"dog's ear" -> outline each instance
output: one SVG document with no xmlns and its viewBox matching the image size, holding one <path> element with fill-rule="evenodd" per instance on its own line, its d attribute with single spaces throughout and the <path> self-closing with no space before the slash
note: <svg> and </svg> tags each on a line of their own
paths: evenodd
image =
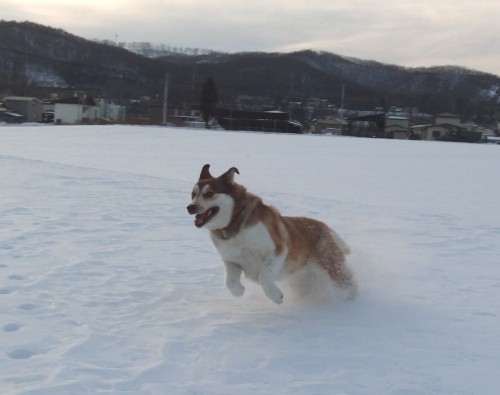
<svg viewBox="0 0 500 395">
<path fill-rule="evenodd" d="M 229 184 L 233 184 L 234 182 L 234 177 L 235 173 L 239 174 L 239 172 L 237 168 L 236 167 L 232 167 L 222 175 L 219 178 L 224 182 Z"/>
<path fill-rule="evenodd" d="M 211 164 L 205 164 L 202 169 L 201 173 L 200 174 L 199 180 L 201 180 L 213 178 L 209 171 L 210 165 Z"/>
</svg>

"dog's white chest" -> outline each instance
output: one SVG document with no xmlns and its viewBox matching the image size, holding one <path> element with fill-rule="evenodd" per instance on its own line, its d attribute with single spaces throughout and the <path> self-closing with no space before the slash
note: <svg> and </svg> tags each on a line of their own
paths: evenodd
<svg viewBox="0 0 500 395">
<path fill-rule="evenodd" d="M 256 278 L 263 266 L 274 258 L 274 253 L 276 249 L 275 245 L 267 229 L 261 222 L 251 227 L 244 228 L 237 233 L 234 237 L 226 240 L 222 240 L 217 238 L 212 235 L 212 239 L 221 257 L 224 261 L 233 263 L 239 265 L 244 271 L 247 277 L 252 278 Z"/>
</svg>

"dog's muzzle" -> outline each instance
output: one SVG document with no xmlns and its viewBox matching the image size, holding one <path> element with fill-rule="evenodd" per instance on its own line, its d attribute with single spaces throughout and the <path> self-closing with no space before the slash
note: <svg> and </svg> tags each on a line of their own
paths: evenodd
<svg viewBox="0 0 500 395">
<path fill-rule="evenodd" d="M 198 206 L 195 204 L 191 204 L 187 206 L 187 210 L 189 214 L 196 214 L 198 210 Z"/>
</svg>

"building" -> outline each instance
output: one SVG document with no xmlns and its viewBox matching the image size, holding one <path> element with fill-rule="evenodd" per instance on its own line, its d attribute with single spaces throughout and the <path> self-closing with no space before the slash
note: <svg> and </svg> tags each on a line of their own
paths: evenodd
<svg viewBox="0 0 500 395">
<path fill-rule="evenodd" d="M 303 126 L 299 122 L 290 120 L 288 113 L 280 111 L 253 111 L 226 109 L 218 109 L 217 117 L 216 117 L 218 124 L 227 130 L 263 131 L 267 132 L 298 133 L 303 133 Z"/>
<path fill-rule="evenodd" d="M 461 129 L 459 126 L 448 124 L 429 124 L 425 125 L 416 125 L 411 127 L 411 135 L 412 139 L 424 140 L 433 141 L 441 140 L 450 134 Z"/>
<path fill-rule="evenodd" d="M 409 136 L 409 127 L 410 123 L 408 118 L 403 116 L 387 115 L 385 121 L 385 136 L 388 138 L 398 139 L 402 139 L 406 140 Z"/>
<path fill-rule="evenodd" d="M 395 115 L 383 113 L 372 113 L 372 114 L 350 117 L 348 120 L 348 129 L 350 134 L 355 136 L 362 137 L 388 138 L 395 139 L 409 139 L 409 119 L 405 116 Z"/>
<path fill-rule="evenodd" d="M 55 102 L 54 109 L 54 122 L 57 124 L 67 124 L 96 123 L 99 118 L 99 107 L 97 101 L 93 98 L 84 96 L 82 97 L 74 97 L 58 100 Z"/>
<path fill-rule="evenodd" d="M 314 124 L 312 128 L 312 132 L 316 134 L 338 134 L 338 135 L 342 134 L 346 131 L 347 127 L 347 120 L 331 116 L 327 116 L 327 117 L 320 119 Z"/>
<path fill-rule="evenodd" d="M 38 98 L 32 97 L 10 96 L 5 98 L 4 99 L 5 107 L 10 110 L 15 110 L 12 112 L 24 116 L 23 122 L 42 122 L 42 104 Z"/>
<path fill-rule="evenodd" d="M 469 130 L 465 127 L 464 127 L 460 121 L 460 117 L 456 115 L 448 113 L 435 115 L 433 124 L 421 125 L 416 125 L 411 127 L 411 139 L 417 139 L 435 141 L 435 140 L 444 141 L 478 142 L 481 138 L 481 133 Z"/>
<path fill-rule="evenodd" d="M 433 123 L 427 124 L 415 125 L 411 127 L 411 137 L 414 139 L 426 140 L 431 141 L 441 140 L 450 134 L 459 130 L 462 128 L 459 116 L 449 113 L 445 113 L 434 116 Z"/>
<path fill-rule="evenodd" d="M 448 113 L 441 113 L 443 114 L 439 114 L 434 117 L 434 124 L 437 125 L 443 124 L 444 125 L 450 125 L 454 126 L 461 127 L 462 125 L 460 118 L 460 116 L 454 114 Z"/>
</svg>

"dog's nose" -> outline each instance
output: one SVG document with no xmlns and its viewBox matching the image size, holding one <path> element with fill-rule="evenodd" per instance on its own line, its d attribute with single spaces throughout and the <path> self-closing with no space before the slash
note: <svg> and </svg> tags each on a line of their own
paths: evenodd
<svg viewBox="0 0 500 395">
<path fill-rule="evenodd" d="M 195 214 L 197 211 L 197 205 L 195 204 L 191 204 L 187 206 L 188 213 L 191 214 Z"/>
</svg>

